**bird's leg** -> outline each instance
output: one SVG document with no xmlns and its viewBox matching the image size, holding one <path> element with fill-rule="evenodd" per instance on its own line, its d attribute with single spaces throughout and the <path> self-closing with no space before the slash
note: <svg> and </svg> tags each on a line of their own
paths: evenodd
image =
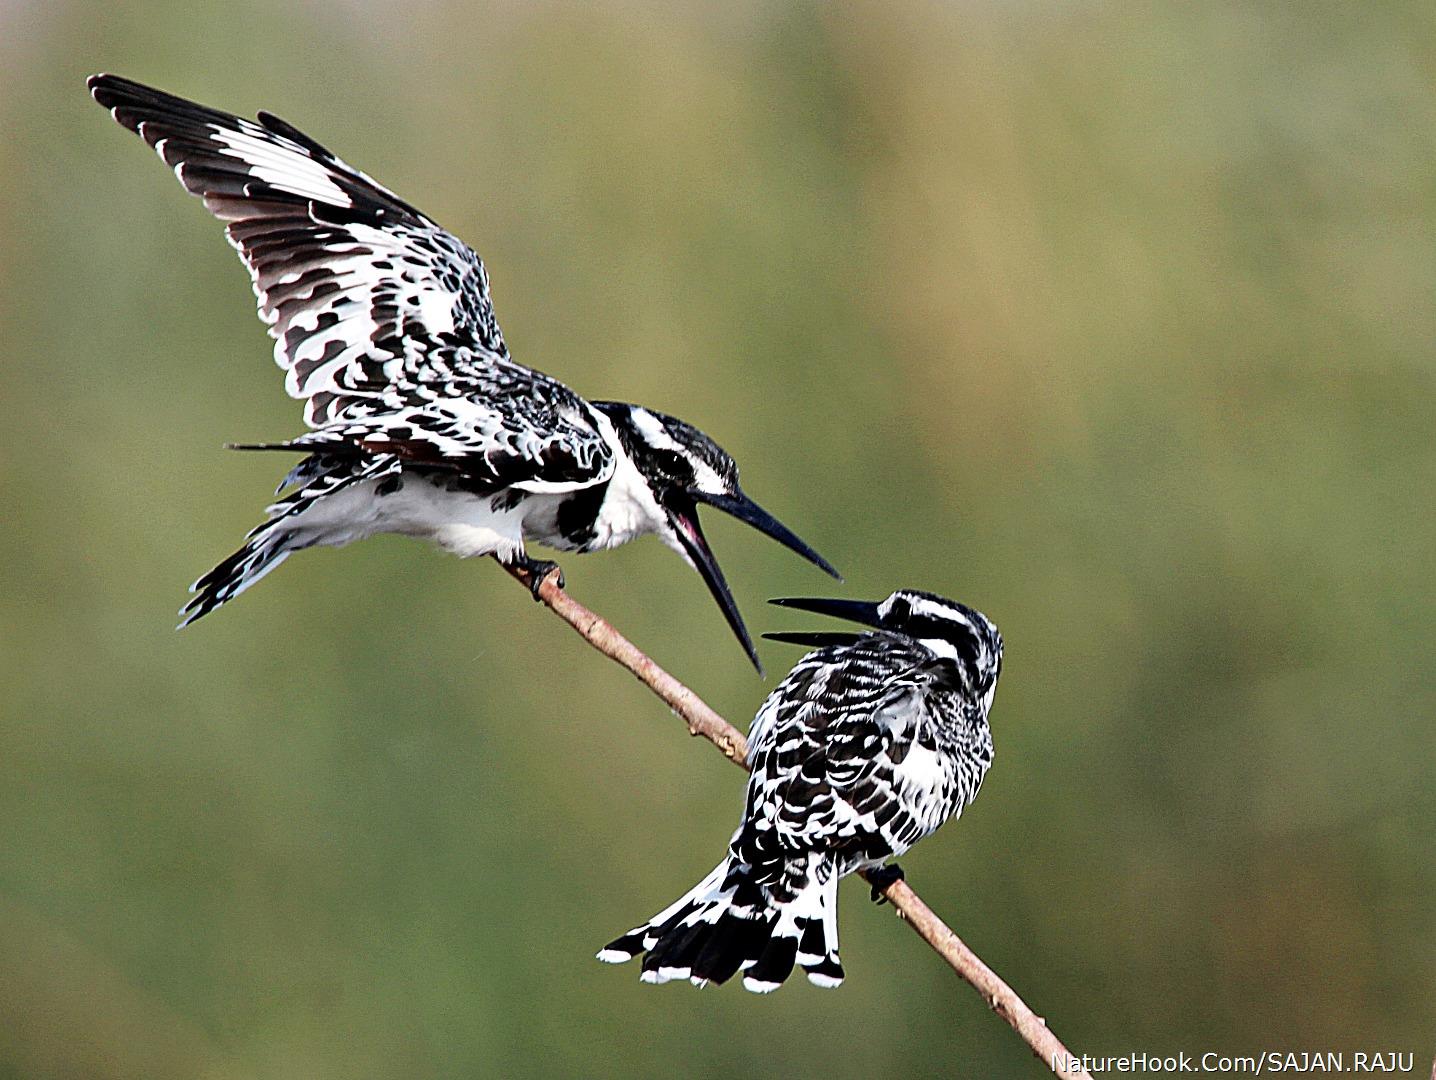
<svg viewBox="0 0 1436 1080">
<path fill-rule="evenodd" d="M 512 559 L 510 564 L 524 571 L 529 577 L 528 585 L 535 601 L 541 601 L 540 588 L 545 580 L 552 574 L 557 575 L 556 584 L 561 589 L 565 583 L 561 568 L 556 562 L 549 560 L 538 560 L 532 558 L 522 551 Z"/>
<path fill-rule="evenodd" d="M 901 867 L 895 863 L 873 868 L 867 872 L 867 878 L 871 886 L 871 897 L 874 903 L 881 905 L 887 902 L 881 891 L 895 882 L 901 880 L 905 880 L 905 874 Z"/>
</svg>

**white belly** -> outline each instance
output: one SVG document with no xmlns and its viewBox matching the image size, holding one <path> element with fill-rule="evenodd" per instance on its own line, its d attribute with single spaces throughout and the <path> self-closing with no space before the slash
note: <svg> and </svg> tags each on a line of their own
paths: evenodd
<svg viewBox="0 0 1436 1080">
<path fill-rule="evenodd" d="M 448 490 L 425 477 L 403 474 L 401 488 L 379 495 L 386 480 L 358 483 L 323 498 L 293 519 L 294 547 L 341 546 L 381 533 L 394 533 L 430 540 L 445 550 L 463 557 L 496 554 L 505 559 L 523 551 L 524 518 L 539 508 L 534 504 L 549 501 L 549 496 L 529 496 L 507 509 L 495 509 L 495 498 Z"/>
</svg>

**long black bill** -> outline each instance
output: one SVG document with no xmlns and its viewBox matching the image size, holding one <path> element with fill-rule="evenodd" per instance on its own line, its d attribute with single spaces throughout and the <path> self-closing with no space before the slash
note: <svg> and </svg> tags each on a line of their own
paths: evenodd
<svg viewBox="0 0 1436 1080">
<path fill-rule="evenodd" d="M 861 636 L 858 632 L 769 632 L 761 635 L 764 639 L 815 648 L 833 645 L 851 644 Z"/>
<path fill-rule="evenodd" d="M 670 520 L 686 552 L 703 579 L 723 613 L 726 620 L 760 676 L 765 673 L 753 643 L 722 572 L 700 528 L 696 508 L 686 500 L 687 506 L 668 507 Z"/>
<path fill-rule="evenodd" d="M 741 492 L 730 496 L 708 494 L 690 491 L 691 496 L 737 518 L 764 533 L 803 557 L 839 581 L 844 580 L 832 565 L 789 529 L 761 507 Z"/>
<path fill-rule="evenodd" d="M 769 603 L 780 606 L 789 607 L 848 620 L 875 627 L 880 626 L 879 604 L 875 602 L 819 598 L 774 598 Z"/>
</svg>

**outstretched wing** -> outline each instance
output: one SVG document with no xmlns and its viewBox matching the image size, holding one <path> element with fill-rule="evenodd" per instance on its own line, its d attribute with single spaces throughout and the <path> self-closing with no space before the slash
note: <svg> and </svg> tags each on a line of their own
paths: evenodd
<svg viewBox="0 0 1436 1080">
<path fill-rule="evenodd" d="M 306 400 L 305 419 L 317 431 L 274 448 L 348 453 L 386 453 L 459 473 L 485 491 L 512 486 L 535 491 L 562 491 L 599 483 L 611 476 L 613 457 L 596 412 L 563 384 L 510 360 L 493 312 L 484 264 L 472 250 L 407 203 L 290 125 L 265 112 L 252 122 L 116 76 L 101 74 L 87 82 L 95 99 L 154 148 L 192 194 L 227 225 L 226 233 L 247 266 L 291 396 Z"/>
<path fill-rule="evenodd" d="M 101 73 L 87 81 L 92 94 L 121 124 L 142 136 L 175 171 L 183 186 L 227 224 L 226 233 L 250 270 L 262 317 L 276 341 L 275 360 L 285 372 L 288 394 L 306 401 L 306 420 L 316 427 L 344 417 L 381 411 L 396 404 L 391 391 L 418 384 L 441 393 L 440 385 L 510 361 L 490 301 L 486 270 L 476 253 L 414 208 L 284 121 L 261 111 L 256 122 L 208 108 L 116 76 Z"/>
<path fill-rule="evenodd" d="M 821 850 L 863 861 L 903 851 L 933 827 L 917 818 L 903 788 L 902 766 L 918 734 L 896 719 L 910 712 L 901 705 L 928 677 L 924 668 L 931 657 L 920 645 L 895 634 L 864 633 L 848 643 L 827 646 L 805 656 L 762 705 L 750 733 L 752 770 L 743 825 L 734 839 L 734 852 L 761 873 L 770 872 L 765 884 L 778 884 L 795 851 Z"/>
</svg>

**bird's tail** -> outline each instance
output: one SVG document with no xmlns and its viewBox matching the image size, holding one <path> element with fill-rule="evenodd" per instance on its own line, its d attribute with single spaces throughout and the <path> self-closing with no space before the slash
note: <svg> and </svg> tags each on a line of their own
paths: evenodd
<svg viewBox="0 0 1436 1080">
<path fill-rule="evenodd" d="M 378 479 L 400 469 L 399 459 L 388 455 L 358 462 L 342 462 L 307 459 L 287 476 L 280 489 L 294 481 L 305 484 L 268 508 L 269 518 L 248 533 L 245 544 L 190 586 L 191 598 L 180 611 L 182 628 L 213 611 L 257 582 L 282 563 L 292 552 L 314 545 L 319 539 L 303 527 L 299 518 L 319 500 L 360 481 Z"/>
<path fill-rule="evenodd" d="M 838 955 L 836 875 L 829 858 L 810 853 L 805 873 L 785 875 L 785 881 L 796 881 L 796 889 L 782 891 L 790 899 L 778 900 L 772 890 L 756 883 L 751 867 L 729 856 L 685 896 L 644 924 L 612 942 L 596 955 L 604 962 L 621 963 L 643 953 L 641 980 L 655 984 L 685 978 L 695 984 L 722 983 L 741 970 L 745 988 L 758 993 L 772 992 L 790 975 L 795 965 L 802 966 L 811 982 L 826 989 L 838 986 L 845 976 Z"/>
</svg>

